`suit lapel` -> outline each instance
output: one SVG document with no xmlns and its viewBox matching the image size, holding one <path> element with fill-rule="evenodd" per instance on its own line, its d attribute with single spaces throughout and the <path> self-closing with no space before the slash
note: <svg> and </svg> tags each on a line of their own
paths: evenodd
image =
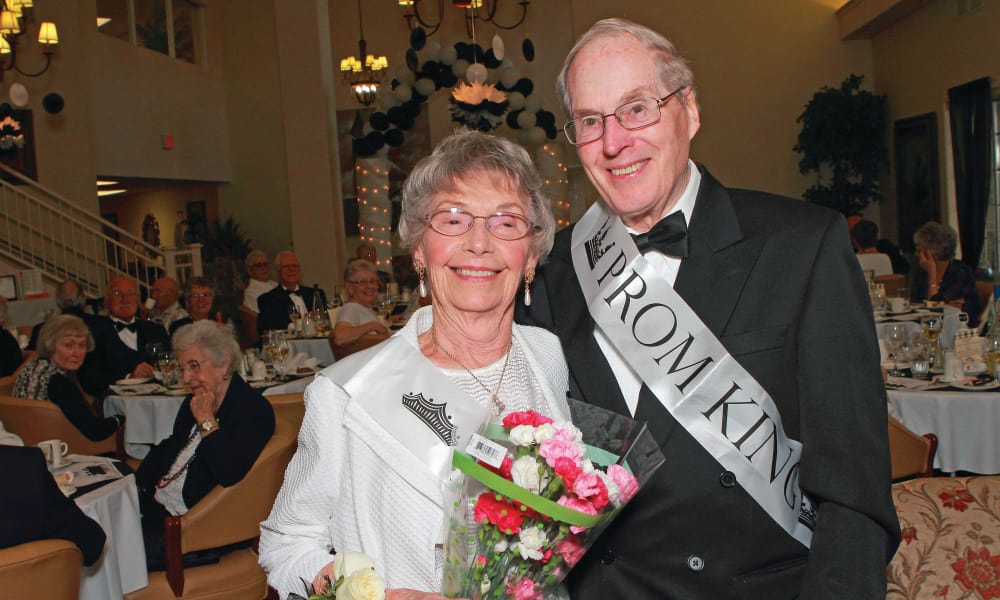
<svg viewBox="0 0 1000 600">
<path fill-rule="evenodd" d="M 702 180 L 689 228 L 690 255 L 682 261 L 674 288 L 717 336 L 722 333 L 735 307 L 747 278 L 761 251 L 761 240 L 744 240 L 735 209 L 726 190 L 703 166 L 699 165 Z"/>
</svg>

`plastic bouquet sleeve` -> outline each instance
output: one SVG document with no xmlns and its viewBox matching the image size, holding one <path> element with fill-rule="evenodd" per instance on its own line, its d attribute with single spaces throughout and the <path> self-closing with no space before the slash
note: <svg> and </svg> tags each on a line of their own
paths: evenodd
<svg viewBox="0 0 1000 600">
<path fill-rule="evenodd" d="M 443 580 L 440 593 L 452 598 L 535 600 L 554 597 L 569 571 L 665 460 L 644 422 L 570 399 L 571 421 L 559 422 L 531 411 L 507 414 L 501 424 L 493 422 L 485 426 L 465 448 L 453 451 L 453 466 L 462 474 L 445 493 Z"/>
</svg>

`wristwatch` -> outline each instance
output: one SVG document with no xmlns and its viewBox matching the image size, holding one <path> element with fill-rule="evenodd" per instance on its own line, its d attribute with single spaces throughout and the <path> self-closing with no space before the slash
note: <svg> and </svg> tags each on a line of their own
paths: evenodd
<svg viewBox="0 0 1000 600">
<path fill-rule="evenodd" d="M 213 420 L 209 419 L 204 421 L 199 425 L 203 433 L 208 433 L 218 428 L 218 426 Z"/>
</svg>

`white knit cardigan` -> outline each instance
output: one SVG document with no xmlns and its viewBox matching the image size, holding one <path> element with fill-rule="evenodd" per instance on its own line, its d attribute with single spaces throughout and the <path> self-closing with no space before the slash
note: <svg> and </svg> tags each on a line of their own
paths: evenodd
<svg viewBox="0 0 1000 600">
<path fill-rule="evenodd" d="M 371 557 L 390 588 L 408 588 L 425 591 L 439 590 L 441 574 L 435 559 L 435 547 L 442 538 L 442 489 L 437 476 L 375 421 L 359 404 L 364 398 L 353 398 L 343 389 L 361 364 L 379 360 L 382 345 L 343 359 L 320 374 L 305 392 L 306 414 L 299 434 L 298 448 L 286 472 L 285 479 L 269 517 L 261 524 L 260 563 L 268 574 L 268 582 L 285 599 L 290 592 L 299 593 L 332 558 L 331 549 L 363 551 Z M 543 329 L 514 325 L 512 333 L 525 353 L 531 376 L 536 380 L 553 417 L 569 418 L 565 397 L 569 373 L 557 338 Z M 431 306 L 416 312 L 406 327 L 391 338 L 386 344 L 411 344 L 419 351 L 417 336 L 431 326 Z"/>
</svg>

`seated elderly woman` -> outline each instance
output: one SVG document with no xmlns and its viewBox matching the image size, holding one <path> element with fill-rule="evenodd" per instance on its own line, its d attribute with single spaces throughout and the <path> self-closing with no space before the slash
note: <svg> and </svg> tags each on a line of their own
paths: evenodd
<svg viewBox="0 0 1000 600">
<path fill-rule="evenodd" d="M 974 270 L 964 263 L 954 260 L 957 243 L 957 234 L 951 227 L 931 220 L 922 226 L 914 233 L 913 239 L 917 247 L 917 255 L 921 269 L 916 274 L 911 292 L 911 301 L 918 302 L 928 300 L 943 301 L 958 308 L 969 315 L 969 326 L 975 326 L 980 316 L 981 309 L 976 287 Z"/>
<path fill-rule="evenodd" d="M 5 377 L 13 374 L 24 361 L 24 356 L 18 341 L 13 334 L 6 329 L 8 305 L 6 297 L 0 296 L 0 377 Z"/>
<path fill-rule="evenodd" d="M 348 299 L 337 314 L 337 320 L 332 331 L 333 343 L 337 346 L 345 346 L 362 338 L 380 341 L 388 338 L 389 332 L 388 327 L 380 321 L 371 308 L 378 298 L 379 290 L 379 279 L 375 265 L 364 259 L 355 259 L 350 261 L 345 272 L 345 281 Z"/>
<path fill-rule="evenodd" d="M 90 330 L 81 318 L 71 315 L 63 314 L 53 316 L 45 322 L 39 334 L 36 358 L 28 362 L 20 372 L 13 387 L 13 396 L 20 398 L 31 398 L 50 401 L 56 404 L 71 423 L 87 438 L 93 441 L 104 440 L 114 435 L 124 418 L 120 415 L 104 418 L 98 417 L 81 390 L 76 374 L 88 352 L 94 349 L 94 340 Z"/>
<path fill-rule="evenodd" d="M 404 185 L 400 236 L 411 249 L 422 293 L 433 290 L 434 304 L 415 311 L 404 328 L 386 342 L 338 362 L 318 375 L 305 393 L 306 413 L 297 448 L 270 516 L 261 525 L 260 558 L 271 585 L 284 598 L 289 592 L 302 593 L 302 580 L 324 589 L 324 576 L 332 574 L 331 550 L 350 550 L 368 553 L 389 587 L 387 598 L 434 596 L 441 583 L 439 548 L 443 515 L 441 486 L 451 475 L 450 446 L 435 434 L 430 420 L 404 407 L 401 398 L 420 395 L 443 407 L 457 431 L 454 439 L 466 439 L 491 417 L 527 409 L 566 419 L 567 368 L 557 339 L 545 330 L 513 324 L 514 299 L 520 285 L 531 286 L 535 268 L 551 250 L 555 222 L 540 191 L 541 181 L 524 149 L 505 139 L 476 132 L 461 132 L 444 139 L 431 156 L 420 161 Z"/>
<path fill-rule="evenodd" d="M 215 286 L 207 277 L 192 277 L 185 283 L 184 296 L 185 307 L 188 315 L 172 322 L 169 327 L 169 331 L 172 336 L 180 327 L 198 321 L 217 317 L 211 313 L 215 294 Z"/>
<path fill-rule="evenodd" d="M 217 485 L 232 486 L 244 478 L 274 432 L 275 418 L 270 403 L 257 391 L 251 388 L 235 371 L 241 351 L 230 329 L 211 320 L 200 320 L 178 330 L 171 340 L 188 394 L 179 408 L 171 435 L 153 447 L 135 474 L 139 490 L 148 567 L 152 570 L 163 569 L 163 520 L 166 515 L 183 515 Z"/>
</svg>

